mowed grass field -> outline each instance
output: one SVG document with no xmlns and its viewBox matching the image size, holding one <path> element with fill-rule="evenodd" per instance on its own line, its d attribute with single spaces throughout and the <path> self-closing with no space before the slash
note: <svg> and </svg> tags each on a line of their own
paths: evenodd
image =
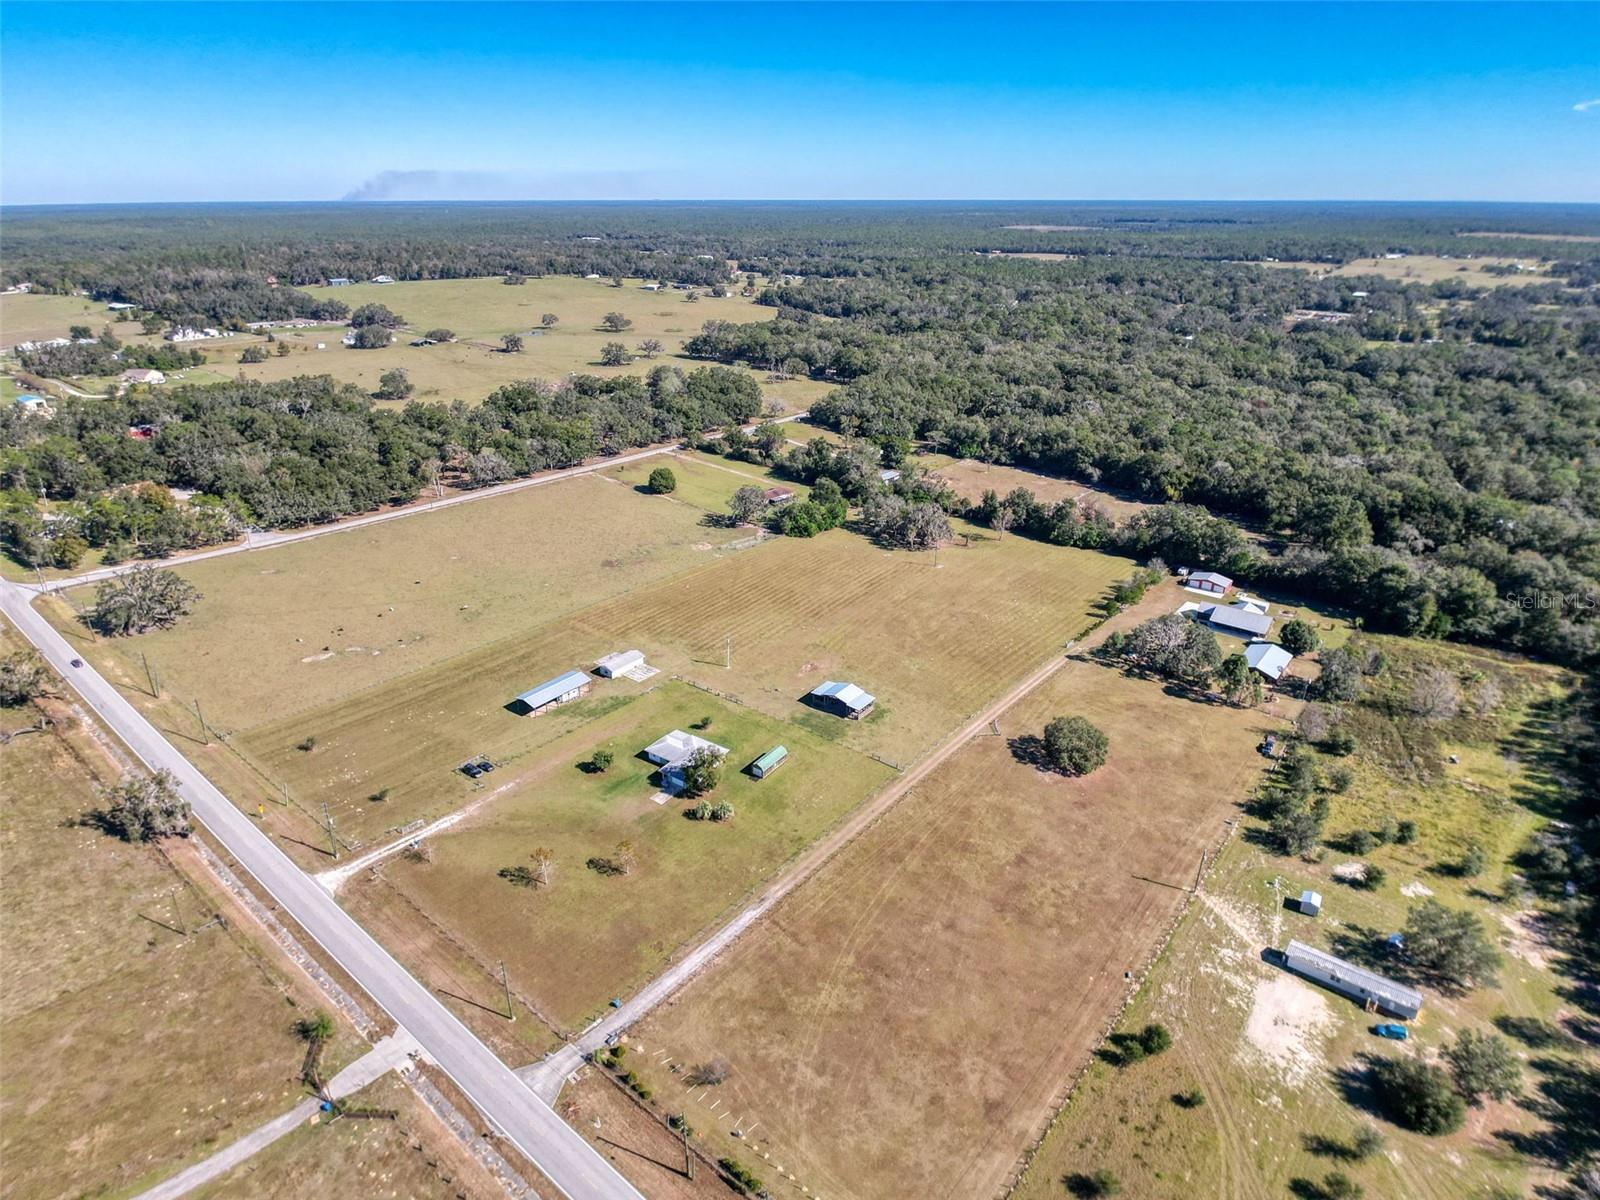
<svg viewBox="0 0 1600 1200">
<path fill-rule="evenodd" d="M 741 487 L 754 486 L 765 489 L 780 486 L 792 489 L 798 501 L 808 498 L 810 490 L 806 485 L 779 477 L 770 470 L 760 465 L 736 461 L 715 455 L 690 451 L 672 454 L 623 465 L 606 472 L 606 476 L 641 491 L 646 491 L 650 474 L 661 465 L 673 470 L 677 486 L 670 496 L 671 500 L 691 505 L 717 517 L 726 516 L 731 495 Z M 756 531 L 745 527 L 743 534 L 748 537 Z"/>
<path fill-rule="evenodd" d="M 166 697 L 162 720 L 198 756 L 223 754 L 194 744 L 196 699 L 209 725 L 259 768 L 268 793 L 285 784 L 303 812 L 319 816 L 326 802 L 349 844 L 367 845 L 482 793 L 453 769 L 469 755 L 484 753 L 515 766 L 581 716 L 578 708 L 529 723 L 503 707 L 519 692 L 616 649 L 638 648 L 657 666 L 733 695 L 773 717 L 849 747 L 906 765 L 1082 630 L 1109 583 L 1131 569 L 1124 559 L 1015 539 L 984 539 L 934 555 L 886 551 L 843 529 L 809 541 L 779 538 L 731 554 L 711 548 L 751 534 L 723 528 L 688 500 L 643 494 L 626 479 L 584 477 L 435 513 L 179 568 L 204 594 L 193 615 L 173 628 L 134 639 L 91 640 L 59 602 L 51 614 L 136 703 L 151 704 L 142 656 L 158 671 Z M 828 677 L 853 680 L 879 697 L 878 711 L 859 724 L 812 711 L 800 698 Z M 760 470 L 713 460 L 675 461 L 684 494 L 714 504 Z M 637 684 L 597 681 L 595 698 L 630 694 Z M 251 811 L 261 796 L 236 797 Z"/>
<path fill-rule="evenodd" d="M 124 321 L 108 310 L 105 303 L 85 296 L 72 296 L 20 293 L 0 296 L 0 347 L 9 348 L 21 342 L 66 337 L 73 325 L 88 325 L 94 337 L 108 324 L 120 338 L 140 332 L 138 323 Z"/>
<path fill-rule="evenodd" d="M 267 960 L 228 925 L 197 928 L 223 906 L 208 889 L 175 870 L 151 847 L 129 845 L 73 821 L 98 804 L 96 786 L 118 775 L 98 747 L 77 729 L 70 709 L 50 704 L 55 731 L 22 734 L 2 748 L 5 803 L 0 840 L 6 870 L 0 921 L 0 1033 L 7 1063 L 0 1085 L 0 1190 L 15 1196 L 63 1197 L 133 1191 L 216 1149 L 291 1106 L 304 1092 L 297 1079 L 305 1047 L 292 1031 L 294 1020 L 321 1005 L 308 982 Z M 29 725 L 39 713 L 27 708 L 0 711 L 7 731 Z M 329 1058 L 348 1062 L 356 1037 L 343 1028 Z M 18 644 L 7 636 L 0 649 L 10 653 Z"/>
<path fill-rule="evenodd" d="M 633 1030 L 631 1063 L 668 1111 L 684 1111 L 713 1154 L 734 1154 L 769 1181 L 784 1173 L 813 1194 L 831 1197 L 986 1196 L 996 1193 L 1067 1079 L 1085 1062 L 1129 987 L 1122 972 L 1139 968 L 1183 903 L 1201 853 L 1217 844 L 1261 768 L 1255 745 L 1277 721 L 1268 715 L 1170 697 L 1158 683 L 1132 679 L 1092 661 L 1074 660 L 1000 718 L 1001 736 L 975 737 L 672 1001 Z M 1110 736 L 1109 762 L 1083 780 L 1042 772 L 1018 756 L 1011 739 L 1035 735 L 1056 715 L 1085 715 Z M 729 1080 L 716 1088 L 688 1088 L 678 1070 L 719 1057 L 732 1064 Z"/>
<path fill-rule="evenodd" d="M 1123 1021 L 1124 1029 L 1160 1020 L 1175 1034 L 1168 1054 L 1127 1068 L 1095 1063 L 1014 1194 L 1020 1200 L 1061 1197 L 1065 1178 L 1103 1168 L 1114 1171 L 1127 1195 L 1169 1200 L 1215 1195 L 1251 1200 L 1320 1195 L 1318 1181 L 1335 1169 L 1352 1176 L 1368 1196 L 1471 1200 L 1500 1195 L 1555 1195 L 1562 1162 L 1594 1137 L 1595 1049 L 1572 1034 L 1594 1019 L 1572 963 L 1548 935 L 1536 906 L 1514 899 L 1514 856 L 1548 813 L 1559 811 L 1565 782 L 1542 766 L 1543 753 L 1562 735 L 1561 705 L 1572 680 L 1553 669 L 1449 645 L 1371 637 L 1400 678 L 1425 662 L 1496 682 L 1507 698 L 1503 708 L 1430 727 L 1382 704 L 1347 708 L 1360 748 L 1342 763 L 1355 774 L 1349 791 L 1332 795 L 1326 843 L 1306 859 L 1279 857 L 1258 843 L 1254 816 L 1225 852 Z M 1485 918 L 1505 957 L 1498 984 L 1452 996 L 1425 985 L 1423 1009 L 1404 1046 L 1372 1037 L 1373 1017 L 1358 1006 L 1262 961 L 1261 952 L 1294 938 L 1335 950 L 1403 927 L 1410 906 L 1428 896 Z M 1551 1025 L 1552 1039 L 1545 1047 L 1510 1039 L 1523 1072 L 1523 1099 L 1470 1109 L 1463 1130 L 1441 1138 L 1410 1133 L 1372 1111 L 1362 1080 L 1364 1055 L 1436 1057 L 1463 1027 L 1490 1033 L 1505 1019 Z M 1418 822 L 1418 841 L 1355 855 L 1337 845 L 1353 829 L 1375 828 L 1385 814 Z M 1383 1151 L 1362 1162 L 1345 1161 L 1316 1138 L 1347 1144 L 1366 1125 L 1384 1136 Z M 1351 888 L 1334 874 L 1355 860 L 1377 863 L 1388 876 L 1375 892 Z M 1448 868 L 1471 843 L 1486 849 L 1491 866 L 1479 877 L 1465 879 Z M 1320 918 L 1302 917 L 1283 901 L 1308 887 L 1325 896 Z M 1198 1088 L 1205 1103 L 1185 1110 L 1171 1097 Z"/>
<path fill-rule="evenodd" d="M 369 303 L 383 303 L 407 321 L 396 342 L 386 349 L 356 350 L 342 346 L 343 327 L 274 330 L 274 336 L 292 351 L 258 364 L 237 364 L 239 349 L 266 339 L 254 336 L 224 347 L 200 344 L 212 359 L 204 369 L 222 378 L 277 380 L 308 374 L 327 374 L 373 392 L 382 374 L 399 366 L 407 371 L 421 400 L 480 400 L 498 387 L 528 379 L 560 379 L 574 372 L 601 376 L 642 375 L 656 365 L 673 364 L 688 370 L 707 364 L 681 356 L 682 346 L 709 320 L 749 323 L 771 320 L 778 310 L 735 296 L 685 301 L 683 292 L 642 290 L 638 279 L 616 289 L 608 281 L 551 275 L 513 287 L 496 278 L 402 282 L 390 285 L 355 284 L 343 287 L 303 289 L 311 294 L 336 299 L 354 308 Z M 756 374 L 766 397 L 796 411 L 831 390 L 831 385 L 801 379 L 770 384 L 762 371 Z M 627 366 L 601 366 L 602 347 L 616 340 L 635 353 L 642 341 L 654 338 L 664 345 L 655 359 L 638 358 Z M 416 348 L 408 343 L 433 328 L 450 328 L 460 341 Z M 634 322 L 628 330 L 616 334 L 599 328 L 604 315 L 614 310 Z M 525 348 L 519 353 L 502 353 L 499 340 L 507 333 L 521 333 Z M 543 331 L 539 320 L 548 311 L 561 319 L 555 328 Z M 209 377 L 190 373 L 195 382 Z"/>
<path fill-rule="evenodd" d="M 608 651 L 637 648 L 659 669 L 728 694 L 792 728 L 907 766 L 1082 630 L 1107 585 L 1130 570 L 1125 560 L 1011 538 L 945 551 L 937 568 L 929 555 L 885 551 L 843 529 L 812 540 L 778 538 L 542 623 L 415 673 L 247 731 L 234 742 L 314 813 L 328 803 L 341 829 L 367 843 L 503 785 L 502 775 L 470 784 L 453 769 L 472 754 L 487 754 L 511 770 L 523 770 L 549 740 L 588 720 L 587 712 L 638 690 L 629 680 L 595 681 L 590 699 L 531 721 L 504 709 L 514 695 L 567 669 L 586 668 Z M 813 710 L 801 701 L 811 688 L 829 678 L 853 680 L 880 698 L 875 712 L 863 722 L 848 721 Z M 641 506 L 688 508 L 662 497 L 638 496 Z M 318 739 L 312 751 L 298 749 L 309 736 Z"/>
<path fill-rule="evenodd" d="M 979 502 L 986 491 L 992 490 L 1002 499 L 1017 488 L 1027 489 L 1041 502 L 1054 503 L 1072 498 L 1081 504 L 1092 502 L 1120 522 L 1150 506 L 1146 503 L 1119 497 L 1081 482 L 1001 464 L 988 464 L 969 459 L 958 459 L 942 454 L 917 455 L 917 463 L 942 477 L 951 489 L 970 503 Z"/>
<path fill-rule="evenodd" d="M 584 611 L 571 620 L 574 630 L 645 650 L 654 662 L 841 743 L 906 766 L 1081 631 L 1111 582 L 1132 570 L 1128 560 L 1012 538 L 998 540 L 975 531 L 971 547 L 950 546 L 938 554 L 886 550 L 852 532 L 839 529 L 810 540 L 778 538 L 745 553 Z M 846 721 L 809 709 L 801 700 L 812 688 L 829 679 L 852 681 L 879 698 L 875 712 L 863 721 Z"/>
<path fill-rule="evenodd" d="M 880 763 L 748 708 L 730 704 L 682 683 L 668 683 L 622 701 L 578 702 L 586 719 L 543 749 L 490 803 L 444 834 L 428 839 L 433 861 L 390 860 L 378 878 L 353 880 L 343 894 L 351 910 L 407 960 L 427 959 L 432 926 L 444 927 L 482 965 L 505 961 L 513 988 L 560 1028 L 578 1030 L 615 995 L 624 994 L 651 976 L 675 949 L 733 906 L 893 775 Z M 653 766 L 639 756 L 644 747 L 674 729 L 688 730 L 708 717 L 711 725 L 697 732 L 730 751 L 721 782 L 708 799 L 732 804 L 736 815 L 728 822 L 693 821 L 683 815 L 693 802 L 658 798 Z M 539 846 L 554 851 L 553 879 L 549 887 L 520 887 L 497 876 L 501 868 L 527 867 Z M 592 859 L 612 857 L 621 842 L 631 842 L 638 864 L 627 875 L 609 875 L 585 865 Z M 750 762 L 778 743 L 789 748 L 790 761 L 759 782 L 743 771 Z M 485 973 L 462 999 L 503 1008 L 498 981 Z M 613 752 L 615 763 L 603 773 L 584 768 L 599 748 Z M 446 993 L 473 980 L 450 979 Z"/>
<path fill-rule="evenodd" d="M 1402 282 L 1428 284 L 1447 279 L 1456 279 L 1474 286 L 1490 287 L 1549 282 L 1548 263 L 1532 258 L 1521 259 L 1487 256 L 1468 258 L 1425 255 L 1409 255 L 1401 259 L 1364 258 L 1337 265 L 1316 262 L 1286 261 L 1259 264 L 1271 268 L 1296 268 L 1306 270 L 1317 276 L 1354 277 L 1377 275 Z M 1520 272 L 1504 275 L 1484 271 L 1485 266 L 1510 266 L 1519 262 L 1526 268 Z"/>
<path fill-rule="evenodd" d="M 501 496 L 260 551 L 217 557 L 176 568 L 203 594 L 192 615 L 170 629 L 87 647 L 130 685 L 146 684 L 141 655 L 155 665 L 168 692 L 203 704 L 208 721 L 221 730 L 241 732 L 350 697 L 366 689 L 527 631 L 592 603 L 704 562 L 739 533 L 705 525 L 703 510 L 665 498 L 642 496 L 615 481 L 584 475 Z M 72 593 L 79 605 L 93 604 L 92 587 Z"/>
</svg>

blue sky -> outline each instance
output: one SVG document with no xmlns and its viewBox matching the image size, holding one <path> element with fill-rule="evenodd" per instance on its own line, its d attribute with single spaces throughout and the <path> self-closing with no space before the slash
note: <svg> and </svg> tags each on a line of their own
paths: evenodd
<svg viewBox="0 0 1600 1200">
<path fill-rule="evenodd" d="M 187 200 L 720 198 L 1409 199 L 1600 201 L 1600 4 L 1228 5 L 595 4 L 60 4 L 5 0 L 0 26 L 0 202 L 25 203 Z"/>
</svg>

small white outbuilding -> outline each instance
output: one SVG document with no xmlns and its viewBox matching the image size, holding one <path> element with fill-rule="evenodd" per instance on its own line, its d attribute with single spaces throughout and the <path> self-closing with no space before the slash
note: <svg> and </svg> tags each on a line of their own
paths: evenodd
<svg viewBox="0 0 1600 1200">
<path fill-rule="evenodd" d="M 613 678 L 624 674 L 635 667 L 642 666 L 646 661 L 643 653 L 635 648 L 609 654 L 599 659 L 595 666 L 595 673 L 606 678 Z"/>
</svg>

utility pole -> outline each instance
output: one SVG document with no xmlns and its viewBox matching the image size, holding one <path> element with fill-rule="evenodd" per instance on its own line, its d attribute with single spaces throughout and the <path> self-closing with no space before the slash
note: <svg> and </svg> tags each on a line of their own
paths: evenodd
<svg viewBox="0 0 1600 1200">
<path fill-rule="evenodd" d="M 1197 893 L 1199 891 L 1205 865 L 1206 853 L 1202 851 L 1199 858 L 1199 862 L 1192 892 Z"/>
<path fill-rule="evenodd" d="M 731 632 L 725 636 L 725 669 L 731 670 Z"/>
<path fill-rule="evenodd" d="M 695 1161 L 689 1145 L 689 1138 L 687 1121 L 685 1120 L 680 1129 L 686 1164 L 685 1175 L 691 1183 L 694 1179 Z"/>
<path fill-rule="evenodd" d="M 194 700 L 194 708 L 202 734 L 205 746 L 210 744 L 210 732 L 203 716 L 198 699 Z"/>
<path fill-rule="evenodd" d="M 151 666 L 145 653 L 141 650 L 141 660 L 146 673 L 151 695 L 154 699 L 160 697 L 160 688 L 156 672 Z"/>
<path fill-rule="evenodd" d="M 187 931 L 183 920 L 179 903 L 179 888 L 175 888 L 171 894 L 175 928 L 182 935 L 187 937 Z"/>
<path fill-rule="evenodd" d="M 336 861 L 339 857 L 339 848 L 334 821 L 326 801 L 323 804 L 326 827 L 327 832 L 329 836 L 332 856 Z"/>
<path fill-rule="evenodd" d="M 514 1022 L 516 1018 L 505 965 L 503 958 L 499 964 L 506 1001 L 508 1019 Z"/>
<path fill-rule="evenodd" d="M 281 796 L 280 804 L 287 809 L 291 804 L 286 783 L 280 782 Z"/>
</svg>

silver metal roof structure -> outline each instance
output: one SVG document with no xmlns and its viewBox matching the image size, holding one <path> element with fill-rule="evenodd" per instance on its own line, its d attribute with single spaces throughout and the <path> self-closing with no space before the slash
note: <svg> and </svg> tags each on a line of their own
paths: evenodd
<svg viewBox="0 0 1600 1200">
<path fill-rule="evenodd" d="M 1249 665 L 1275 682 L 1295 657 L 1282 647 L 1271 643 L 1256 643 L 1246 648 L 1244 652 Z"/>
<path fill-rule="evenodd" d="M 572 670 L 518 695 L 517 699 L 532 709 L 537 709 L 558 699 L 562 696 L 589 684 L 590 680 L 586 672 L 576 670 Z"/>
<path fill-rule="evenodd" d="M 646 661 L 643 652 L 634 649 L 607 654 L 596 662 L 596 672 L 608 677 L 615 677 Z"/>
<path fill-rule="evenodd" d="M 1271 618 L 1265 614 L 1259 613 L 1243 608 L 1218 604 L 1201 610 L 1203 616 L 1209 623 L 1227 629 L 1255 635 L 1264 635 L 1271 627 Z"/>
<path fill-rule="evenodd" d="M 1425 999 L 1419 991 L 1328 953 L 1292 939 L 1284 952 L 1284 963 L 1291 969 L 1332 987 L 1343 994 L 1359 1000 L 1371 999 L 1382 1008 L 1408 1018 L 1416 1017 Z"/>
<path fill-rule="evenodd" d="M 681 730 L 673 730 L 650 745 L 643 752 L 650 761 L 658 765 L 671 766 L 682 763 L 698 750 L 709 749 L 724 757 L 728 752 L 727 748 Z"/>
<path fill-rule="evenodd" d="M 858 711 L 875 703 L 875 697 L 852 683 L 835 681 L 827 681 L 812 690 L 811 695 L 836 699 L 853 711 Z"/>
</svg>

